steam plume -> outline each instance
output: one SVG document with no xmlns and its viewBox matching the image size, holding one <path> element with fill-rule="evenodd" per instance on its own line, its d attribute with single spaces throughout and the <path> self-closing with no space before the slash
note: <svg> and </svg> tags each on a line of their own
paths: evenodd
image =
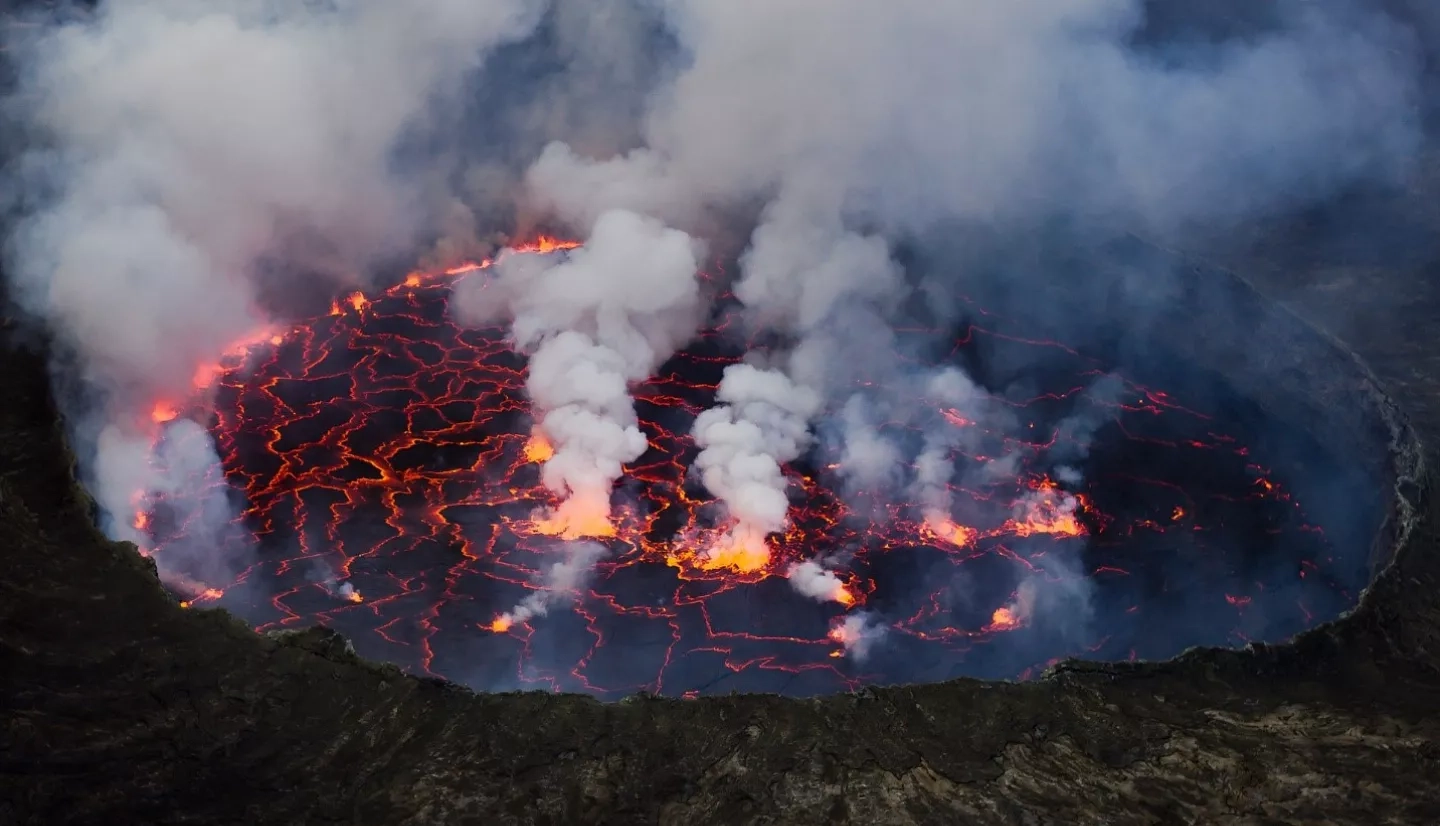
<svg viewBox="0 0 1440 826">
<path fill-rule="evenodd" d="M 788 521 L 787 482 L 781 464 L 798 458 L 809 444 L 808 420 L 819 410 L 821 400 L 815 392 L 795 384 L 782 372 L 740 364 L 727 367 L 716 394 L 719 405 L 700 414 L 692 428 L 696 444 L 702 448 L 694 463 L 706 488 L 721 500 L 733 525 L 707 553 L 711 565 L 731 565 L 742 570 L 756 570 L 770 559 L 766 536 L 784 529 Z"/>
<path fill-rule="evenodd" d="M 1084 475 L 1076 464 L 1087 458 L 1098 430 L 1114 416 L 1108 409 L 1116 403 L 1125 388 L 1123 380 L 1116 375 L 1106 375 L 1095 381 L 1086 391 L 1087 404 L 1063 420 L 1058 426 L 1054 446 L 1050 451 L 1047 458 L 1056 463 L 1055 474 L 1059 480 L 1071 485 L 1078 485 Z"/>
<path fill-rule="evenodd" d="M 78 357 L 86 377 L 107 399 L 94 420 L 73 422 L 81 450 L 98 454 L 85 462 L 86 476 L 115 536 L 144 542 L 129 520 L 137 482 L 161 491 L 180 487 L 182 478 L 155 479 L 144 445 L 153 438 L 144 413 L 156 399 L 188 399 L 195 371 L 270 320 L 260 300 L 275 278 L 273 262 L 335 282 L 354 281 L 368 262 L 412 244 L 424 213 L 420 185 L 391 175 L 389 157 L 408 130 L 422 124 L 433 103 L 457 91 L 459 82 L 496 45 L 522 37 L 534 27 L 541 3 L 518 0 L 485 3 L 427 0 L 402 7 L 382 0 L 357 0 L 337 7 L 245 1 L 220 5 L 189 0 L 101 3 L 92 13 L 46 27 L 14 50 L 26 69 L 19 96 L 10 101 L 44 143 L 29 153 L 11 184 L 42 204 L 15 229 L 6 251 L 12 299 L 47 324 Z M 168 467 L 189 469 L 215 460 L 208 438 L 184 439 L 191 456 Z M 196 507 L 214 517 L 214 502 Z"/>
<path fill-rule="evenodd" d="M 842 443 L 838 471 L 852 489 L 852 493 L 856 491 L 888 491 L 894 488 L 903 458 L 900 446 L 880 432 L 874 405 L 864 395 L 856 394 L 847 400 L 840 412 L 840 434 Z"/>
<path fill-rule="evenodd" d="M 1189 61 L 1137 58 L 1130 36 L 1141 15 L 1134 0 L 941 5 L 914 0 L 880 6 L 866 2 L 768 4 L 693 0 L 665 4 L 667 18 L 690 60 L 652 108 L 645 127 L 646 145 L 609 158 L 590 159 L 562 144 L 549 146 L 527 176 L 535 202 L 569 220 L 583 221 L 611 205 L 635 209 L 689 225 L 701 214 L 761 199 L 765 203 L 735 290 L 756 325 L 790 334 L 798 341 L 785 375 L 770 371 L 770 384 L 795 395 L 789 404 L 769 395 L 756 420 L 747 414 L 743 384 L 758 372 L 726 374 L 720 407 L 696 421 L 700 476 L 739 523 L 724 548 L 756 548 L 765 532 L 783 529 L 781 464 L 796 457 L 810 439 L 805 427 L 842 378 L 856 374 L 851 352 L 813 344 L 843 338 L 826 330 L 838 314 L 859 308 L 878 325 L 892 318 L 906 293 L 885 237 L 956 223 L 1003 224 L 1054 214 L 1117 218 L 1166 234 L 1199 222 L 1223 223 L 1313 195 L 1356 178 L 1393 175 L 1413 147 L 1417 132 L 1407 108 L 1412 86 L 1401 34 L 1383 20 L 1326 9 L 1297 11 L 1270 35 Z M 919 459 L 916 485 L 936 515 L 945 510 L 951 435 L 932 439 Z M 868 429 L 852 428 L 851 465 L 877 447 Z"/>
<path fill-rule="evenodd" d="M 822 566 L 819 562 L 808 560 L 791 565 L 787 571 L 787 577 L 792 586 L 798 593 L 818 601 L 832 601 L 847 605 L 854 603 L 854 597 L 846 588 L 844 583 L 834 572 Z"/>
<path fill-rule="evenodd" d="M 577 590 L 584 586 L 593 567 L 607 553 L 607 549 L 599 543 L 579 541 L 566 543 L 565 559 L 550 566 L 543 575 L 537 589 L 508 611 L 500 615 L 491 625 L 492 630 L 502 632 L 517 624 L 524 624 L 537 617 L 545 616 L 552 607 L 575 598 Z"/>
<path fill-rule="evenodd" d="M 626 464 L 640 458 L 648 444 L 639 427 L 628 385 L 647 378 L 660 363 L 694 334 L 699 299 L 695 242 L 686 234 L 630 212 L 613 210 L 598 217 L 587 243 L 562 260 L 523 253 L 503 256 L 497 263 L 494 281 L 458 284 L 452 300 L 453 311 L 461 322 L 485 322 L 501 311 L 513 314 L 513 337 L 520 348 L 531 353 L 527 388 L 537 411 L 539 431 L 554 450 L 543 466 L 542 480 L 563 502 L 539 524 L 543 530 L 570 538 L 611 534 L 611 489 Z"/>
<path fill-rule="evenodd" d="M 858 662 L 862 662 L 867 659 L 872 649 L 887 634 L 887 627 L 879 622 L 868 612 L 860 611 L 848 615 L 838 620 L 833 624 L 829 635 L 832 640 L 841 644 L 846 656 Z"/>
<path fill-rule="evenodd" d="M 940 538 L 963 545 L 973 540 L 973 530 L 955 522 L 952 513 L 953 495 L 950 488 L 955 472 L 954 450 L 975 443 L 975 425 L 982 421 L 999 426 L 1006 424 L 1006 418 L 991 401 L 989 395 L 958 369 L 944 368 L 933 373 L 926 382 L 923 393 L 947 414 L 927 430 L 922 450 L 915 460 L 911 492 L 922 509 L 926 527 Z M 1003 476 L 1014 471 L 1013 458 L 994 460 L 989 464 Z"/>
</svg>

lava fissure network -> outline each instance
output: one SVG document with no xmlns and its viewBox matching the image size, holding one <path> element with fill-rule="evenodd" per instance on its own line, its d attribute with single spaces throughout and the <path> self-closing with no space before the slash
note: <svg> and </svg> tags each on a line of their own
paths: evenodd
<svg viewBox="0 0 1440 826">
<path fill-rule="evenodd" d="M 347 635 L 361 654 L 486 690 L 542 688 L 616 697 L 642 690 L 679 696 L 740 690 L 808 695 L 878 683 L 936 681 L 961 675 L 1020 678 L 1066 655 L 1110 659 L 1167 657 L 1191 645 L 1283 638 L 1340 612 L 1353 600 L 1326 536 L 1266 466 L 1291 461 L 1282 451 L 1263 457 L 1223 412 L 1194 410 L 1058 343 L 1025 337 L 991 316 L 957 336 L 951 357 L 1006 350 L 1006 363 L 1043 365 L 992 394 L 1009 424 L 994 428 L 948 404 L 941 389 L 918 402 L 920 413 L 878 425 L 886 437 L 918 457 L 897 484 L 859 491 L 841 481 L 824 440 L 784 469 L 791 483 L 789 525 L 758 555 L 711 553 L 726 526 L 723 512 L 689 469 L 699 450 L 690 432 L 697 415 L 712 406 L 722 373 L 742 352 L 720 332 L 704 333 L 633 391 L 648 448 L 616 487 L 612 519 L 584 539 L 567 536 L 544 519 L 555 500 L 538 473 L 552 449 L 534 423 L 525 391 L 526 365 L 502 329 L 462 329 L 447 315 L 447 299 L 459 281 L 488 276 L 484 263 L 435 276 L 417 274 L 377 296 L 350 295 L 327 315 L 287 330 L 265 331 L 196 378 L 200 401 L 163 400 L 154 409 L 158 462 L 172 442 L 205 435 L 189 421 L 206 423 L 221 454 L 224 478 L 199 479 L 185 491 L 143 494 L 135 518 L 190 606 L 222 605 L 265 631 L 323 623 Z M 184 572 L 197 544 L 233 572 L 216 581 L 213 567 Z M 239 514 L 218 530 L 207 517 L 218 500 Z M 546 241 L 536 253 L 570 246 Z"/>
</svg>

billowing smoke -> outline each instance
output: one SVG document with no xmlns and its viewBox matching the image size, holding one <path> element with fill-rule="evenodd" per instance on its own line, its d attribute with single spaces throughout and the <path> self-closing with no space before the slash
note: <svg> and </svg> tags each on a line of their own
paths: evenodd
<svg viewBox="0 0 1440 826">
<path fill-rule="evenodd" d="M 692 429 L 695 442 L 702 449 L 693 464 L 706 488 L 723 503 L 730 525 L 726 533 L 705 552 L 710 565 L 728 565 L 747 571 L 760 569 L 770 559 L 766 536 L 783 530 L 788 522 L 789 501 L 783 464 L 799 458 L 810 443 L 809 421 L 820 409 L 821 398 L 813 390 L 795 384 L 781 371 L 740 364 L 727 367 L 716 394 L 718 406 L 699 414 Z"/>
<path fill-rule="evenodd" d="M 841 448 L 837 470 L 853 492 L 884 491 L 893 490 L 903 459 L 902 449 L 894 440 L 885 436 L 882 431 L 876 404 L 864 394 L 854 394 L 845 402 L 839 414 Z"/>
<path fill-rule="evenodd" d="M 551 565 L 542 575 L 535 590 L 510 610 L 500 615 L 492 624 L 493 630 L 504 631 L 517 624 L 524 624 L 537 617 L 544 617 L 553 606 L 576 599 L 578 589 L 584 586 L 595 564 L 606 555 L 607 549 L 599 543 L 583 541 L 565 543 L 565 559 Z"/>
<path fill-rule="evenodd" d="M 717 408 L 696 421 L 700 476 L 737 524 L 714 553 L 728 560 L 762 560 L 764 534 L 785 528 L 782 467 L 806 449 L 809 420 L 874 363 L 852 342 L 895 320 L 908 295 L 888 239 L 949 224 L 995 226 L 1057 214 L 1124 221 L 1150 232 L 1173 233 L 1198 222 L 1217 224 L 1316 195 L 1354 180 L 1397 173 L 1415 143 L 1409 65 L 1402 33 L 1375 17 L 1350 14 L 1342 5 L 1296 8 L 1279 29 L 1245 43 L 1175 54 L 1139 52 L 1130 36 L 1143 17 L 1135 0 L 1096 0 L 1079 4 L 1037 0 L 1002 5 L 845 2 L 766 4 L 689 0 L 664 6 L 689 62 L 653 105 L 645 122 L 645 145 L 611 157 L 589 158 L 560 143 L 547 148 L 528 175 L 534 201 L 564 219 L 582 222 L 606 208 L 623 205 L 691 227 L 708 212 L 762 203 L 734 291 L 754 327 L 790 338 L 790 355 L 767 373 L 745 367 L 725 376 Z M 962 431 L 932 434 L 917 460 L 914 484 L 938 530 L 952 532 L 947 491 Z M 884 477 L 891 451 L 862 421 L 866 411 L 847 405 L 842 467 L 870 482 Z M 748 386 L 764 377 L 767 389 L 792 393 L 788 404 L 771 393 L 747 408 Z"/>
<path fill-rule="evenodd" d="M 865 611 L 859 611 L 847 615 L 837 620 L 832 627 L 829 634 L 830 638 L 843 646 L 844 655 L 857 662 L 862 662 L 868 658 L 874 646 L 882 640 L 887 633 L 887 627 L 872 614 Z"/>
<path fill-rule="evenodd" d="M 236 571 L 235 562 L 217 558 L 213 551 L 224 543 L 234 529 L 230 523 L 231 509 L 228 502 L 221 497 L 193 494 L 197 481 L 216 482 L 220 463 L 209 434 L 201 425 L 184 418 L 169 423 L 159 444 L 143 443 L 125 434 L 121 428 L 110 425 L 100 432 L 93 471 L 96 486 L 101 491 L 127 492 L 132 496 L 140 492 L 162 497 L 180 510 L 171 517 L 185 520 L 195 531 L 194 541 L 176 549 L 176 553 L 167 562 L 167 575 L 185 591 L 204 591 L 207 583 L 227 581 Z M 126 502 L 132 509 L 144 503 Z M 134 531 L 139 527 L 126 524 Z"/>
<path fill-rule="evenodd" d="M 1044 630 L 1071 643 L 1085 639 L 1092 613 L 1091 599 L 1094 586 L 1074 558 L 1053 561 L 1045 574 L 1033 574 L 1021 581 L 1009 601 L 993 612 L 991 628 L 1006 629 L 1024 626 L 1039 626 Z"/>
<path fill-rule="evenodd" d="M 1083 472 L 1077 465 L 1088 457 L 1097 433 L 1103 425 L 1114 418 L 1113 408 L 1126 388 L 1123 380 L 1116 375 L 1108 374 L 1093 382 L 1084 395 L 1087 403 L 1060 422 L 1054 440 L 1055 446 L 1048 451 L 1047 458 L 1055 464 L 1055 476 L 1068 485 L 1078 485 L 1083 479 Z"/>
<path fill-rule="evenodd" d="M 847 605 L 854 603 L 854 597 L 847 589 L 845 584 L 835 572 L 825 567 L 819 561 L 808 560 L 790 565 L 786 575 L 792 587 L 799 593 L 817 601 L 831 601 Z"/>
<path fill-rule="evenodd" d="M 378 257 L 408 248 L 426 227 L 422 182 L 392 175 L 391 154 L 409 130 L 422 128 L 432 107 L 457 94 L 461 82 L 495 46 L 530 33 L 545 3 L 525 0 L 478 3 L 432 0 L 402 6 L 380 0 L 282 5 L 255 0 L 218 4 L 189 0 L 116 1 L 37 29 L 13 49 L 23 68 L 20 93 L 10 101 L 11 111 L 24 117 L 38 144 L 10 168 L 9 184 L 31 210 L 10 235 L 5 266 L 11 299 L 49 325 L 62 347 L 74 351 L 89 381 L 107 399 L 95 420 L 74 422 L 82 451 L 96 451 L 86 463 L 88 480 L 115 537 L 144 541 L 131 522 L 136 491 L 164 491 L 181 483 L 153 475 L 215 460 L 209 440 L 186 438 L 187 461 L 150 464 L 150 404 L 189 398 L 196 371 L 271 320 L 261 301 L 278 279 L 305 274 L 353 284 Z M 195 512 L 215 517 L 215 503 L 198 503 Z"/>
<path fill-rule="evenodd" d="M 766 245 L 808 242 L 805 259 L 782 269 L 787 294 L 838 246 L 874 243 L 864 226 L 921 227 L 947 217 L 992 221 L 1045 212 L 1117 212 L 1152 227 L 1177 226 L 1197 218 L 1236 218 L 1283 200 L 1302 198 L 1357 177 L 1392 173 L 1416 140 L 1410 108 L 1415 80 L 1405 31 L 1344 1 L 1280 6 L 1281 24 L 1246 41 L 1163 51 L 1138 49 L 1134 33 L 1144 20 L 1137 0 L 1030 1 L 1000 5 L 940 5 L 908 0 L 879 7 L 856 0 L 773 4 L 673 0 L 660 4 L 687 57 L 685 67 L 654 101 L 644 125 L 645 146 L 612 158 L 588 159 L 561 146 L 548 149 L 529 176 L 542 202 L 584 224 L 605 204 L 689 219 L 700 206 L 764 197 L 771 205 L 755 237 L 758 259 L 772 260 Z"/>
<path fill-rule="evenodd" d="M 1004 429 L 1012 425 L 1010 418 L 987 393 L 957 368 L 943 368 L 928 376 L 922 392 L 941 412 L 940 420 L 931 424 L 926 433 L 922 449 L 915 461 L 910 493 L 922 510 L 926 527 L 939 538 L 960 545 L 969 544 L 974 538 L 974 530 L 952 513 L 953 497 L 951 486 L 956 472 L 955 451 L 973 447 L 977 442 L 978 427 L 981 422 Z M 987 481 L 1012 476 L 1016 465 L 1016 456 L 994 458 L 983 466 L 979 473 Z"/>
<path fill-rule="evenodd" d="M 631 212 L 616 210 L 599 216 L 585 245 L 559 258 L 528 253 L 510 253 L 497 260 L 494 279 L 457 284 L 450 306 L 460 322 L 485 324 L 499 312 L 513 315 L 513 337 L 520 350 L 530 353 L 527 388 L 535 408 L 540 436 L 554 451 L 544 462 L 542 480 L 563 502 L 539 523 L 544 531 L 571 538 L 612 534 L 610 494 L 625 465 L 639 458 L 647 448 L 646 436 L 640 431 L 629 386 L 650 376 L 656 366 L 695 334 L 699 304 L 697 243 L 687 234 Z"/>
</svg>

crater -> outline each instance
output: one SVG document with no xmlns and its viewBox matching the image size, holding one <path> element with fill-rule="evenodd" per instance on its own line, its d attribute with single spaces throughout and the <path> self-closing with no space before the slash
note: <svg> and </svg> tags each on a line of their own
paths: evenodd
<svg viewBox="0 0 1440 826">
<path fill-rule="evenodd" d="M 618 517 L 573 578 L 554 578 L 574 542 L 546 533 L 536 515 L 555 501 L 539 480 L 544 445 L 536 446 L 524 391 L 525 360 L 498 329 L 462 329 L 449 319 L 445 303 L 457 280 L 487 277 L 482 269 L 406 281 L 245 347 L 214 377 L 214 408 L 190 407 L 160 427 L 158 456 L 181 456 L 202 421 L 220 448 L 224 477 L 198 478 L 183 493 L 151 497 L 141 516 L 157 557 L 188 605 L 222 605 L 264 632 L 323 624 L 348 637 L 360 655 L 483 690 L 542 689 L 617 698 L 640 691 L 677 697 L 743 691 L 812 696 L 874 684 L 927 683 L 963 676 L 1026 680 L 1060 659 L 1163 660 L 1190 647 L 1280 642 L 1348 610 L 1384 559 L 1371 542 L 1387 522 L 1385 421 L 1364 418 L 1365 392 L 1316 366 L 1336 356 L 1284 311 L 1263 311 L 1227 273 L 1181 273 L 1152 247 L 1128 242 L 1085 257 L 1034 262 L 1051 268 L 1085 266 L 1085 280 L 1050 279 L 1051 295 L 995 289 L 953 301 L 924 328 L 898 331 L 896 381 L 851 389 L 890 416 L 876 431 L 906 457 L 883 484 L 856 485 L 830 432 L 840 411 L 821 416 L 813 448 L 789 468 L 792 528 L 770 538 L 767 564 L 718 566 L 703 551 L 725 518 L 687 470 L 696 451 L 688 432 L 695 415 L 712 404 L 721 371 L 745 350 L 722 317 L 634 392 L 650 447 L 614 492 Z M 975 383 L 972 399 L 915 392 L 913 378 L 956 368 Z M 940 444 L 949 474 L 941 487 L 917 484 L 919 457 Z M 500 619 L 525 600 L 540 608 L 519 623 Z"/>
</svg>

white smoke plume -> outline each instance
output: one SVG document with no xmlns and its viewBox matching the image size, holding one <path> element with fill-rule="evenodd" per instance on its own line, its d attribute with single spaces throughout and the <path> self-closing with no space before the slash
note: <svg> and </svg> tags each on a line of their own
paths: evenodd
<svg viewBox="0 0 1440 826">
<path fill-rule="evenodd" d="M 795 591 L 811 599 L 821 602 L 831 601 L 846 605 L 853 603 L 854 597 L 836 573 L 813 559 L 791 564 L 786 572 L 787 579 Z"/>
<path fill-rule="evenodd" d="M 1144 15 L 1139 0 L 1029 0 L 1000 4 L 812 0 L 781 4 L 724 0 L 669 0 L 661 5 L 688 61 L 654 101 L 644 125 L 644 146 L 596 159 L 562 143 L 549 146 L 527 176 L 535 204 L 580 224 L 607 208 L 622 205 L 689 227 L 707 212 L 765 203 L 735 290 L 754 323 L 799 339 L 788 372 L 792 383 L 829 396 L 837 374 L 853 373 L 853 348 L 829 346 L 852 333 L 833 322 L 837 311 L 858 306 L 882 321 L 906 294 L 885 238 L 951 224 L 993 226 L 1057 214 L 1122 221 L 1154 233 L 1172 233 L 1198 223 L 1225 224 L 1365 178 L 1398 175 L 1417 142 L 1413 65 L 1403 33 L 1377 16 L 1352 15 L 1344 4 L 1296 4 L 1275 31 L 1185 60 L 1137 52 L 1132 34 Z M 920 485 L 929 492 L 942 489 L 941 442 L 926 449 Z M 734 499 L 734 483 L 711 469 L 720 498 Z"/>
<path fill-rule="evenodd" d="M 928 429 L 922 450 L 915 460 L 910 492 L 922 509 L 926 526 L 937 535 L 951 539 L 962 538 L 952 518 L 953 494 L 950 488 L 955 472 L 954 450 L 977 443 L 979 423 L 995 426 L 1005 423 L 1005 417 L 988 393 L 977 385 L 958 368 L 943 368 L 932 373 L 926 382 L 922 395 L 939 407 L 943 414 L 940 422 Z M 990 461 L 989 465 L 1006 476 L 1015 469 L 1014 456 Z"/>
<path fill-rule="evenodd" d="M 1094 381 L 1085 393 L 1086 404 L 1061 421 L 1057 428 L 1054 447 L 1049 450 L 1047 458 L 1056 463 L 1054 474 L 1056 479 L 1072 487 L 1081 484 L 1084 478 L 1083 472 L 1077 465 L 1088 458 L 1097 433 L 1104 424 L 1114 418 L 1113 408 L 1126 388 L 1123 379 L 1113 374 L 1108 374 Z"/>
<path fill-rule="evenodd" d="M 870 613 L 861 611 L 849 614 L 839 619 L 833 624 L 829 634 L 830 639 L 842 645 L 845 656 L 857 662 L 862 662 L 868 658 L 872 650 L 887 634 L 888 628 Z"/>
<path fill-rule="evenodd" d="M 707 558 L 715 565 L 733 565 L 744 570 L 760 569 L 769 558 L 766 536 L 783 530 L 788 524 L 788 483 L 781 465 L 799 457 L 810 444 L 809 420 L 820 409 L 821 399 L 813 390 L 795 384 L 781 371 L 742 364 L 727 366 L 716 393 L 718 406 L 699 414 L 691 432 L 701 450 L 693 464 L 706 488 L 722 502 L 733 524 L 721 540 L 707 550 Z"/>
<path fill-rule="evenodd" d="M 1093 617 L 1091 598 L 1094 587 L 1093 581 L 1080 570 L 1071 559 L 1047 559 L 1048 574 L 1033 574 L 1020 582 L 1010 600 L 992 614 L 991 628 L 1004 630 L 1021 626 L 1043 625 L 1047 630 L 1071 642 L 1086 639 L 1087 627 Z"/>
<path fill-rule="evenodd" d="M 564 549 L 565 559 L 550 566 L 542 576 L 537 589 L 495 620 L 491 626 L 493 630 L 504 631 L 517 624 L 524 624 L 537 617 L 544 617 L 551 608 L 563 603 L 572 601 L 578 596 L 577 591 L 585 585 L 596 563 L 606 555 L 607 549 L 599 543 L 579 541 L 566 543 Z"/>
<path fill-rule="evenodd" d="M 867 491 L 885 491 L 893 489 L 899 475 L 903 458 L 901 447 L 894 440 L 883 435 L 880 430 L 875 404 L 865 396 L 856 393 L 848 399 L 840 410 L 841 440 L 843 444 L 837 470 L 853 490 Z"/>
<path fill-rule="evenodd" d="M 524 253 L 503 255 L 496 263 L 494 279 L 459 283 L 452 298 L 452 312 L 461 323 L 485 323 L 501 312 L 513 315 L 513 336 L 519 348 L 530 353 L 527 388 L 537 412 L 539 430 L 554 450 L 543 466 L 542 481 L 563 502 L 540 522 L 542 529 L 571 538 L 611 533 L 611 492 L 625 465 L 641 457 L 648 443 L 639 427 L 629 386 L 648 377 L 661 362 L 695 334 L 700 298 L 697 276 L 699 245 L 688 235 L 631 212 L 614 210 L 599 216 L 584 246 L 560 257 Z"/>
<path fill-rule="evenodd" d="M 878 6 L 859 0 L 802 0 L 781 5 L 723 0 L 664 0 L 659 5 L 686 55 L 685 67 L 654 101 L 644 125 L 645 146 L 611 158 L 591 159 L 560 145 L 547 150 L 529 176 L 538 198 L 583 225 L 603 208 L 621 206 L 684 220 L 699 207 L 763 197 L 778 204 L 763 223 L 794 228 L 799 222 L 823 248 L 855 240 L 834 228 L 836 218 L 868 217 L 885 226 L 925 225 L 944 215 L 992 220 L 1063 204 L 1070 210 L 1119 211 L 1150 224 L 1179 225 L 1192 218 L 1239 214 L 1361 175 L 1390 171 L 1418 138 L 1410 106 L 1415 69 L 1404 33 L 1376 15 L 1359 15 L 1341 2 L 1290 8 L 1277 31 L 1209 51 L 1190 49 L 1200 60 L 1167 60 L 1135 51 L 1132 35 L 1144 12 L 1138 0 L 1027 0 L 1004 4 L 942 4 L 905 0 Z M 830 257 L 812 246 L 813 261 Z"/>
<path fill-rule="evenodd" d="M 230 521 L 233 514 L 218 485 L 220 460 L 207 430 L 193 420 L 182 418 L 167 423 L 158 443 L 114 425 L 107 426 L 98 434 L 93 477 L 99 491 L 129 492 L 131 497 L 141 493 L 164 500 L 171 512 L 171 518 L 184 522 L 194 539 L 172 549 L 165 560 L 167 572 L 188 591 L 204 590 L 204 583 L 226 582 L 242 565 L 216 557 L 214 552 L 234 529 Z M 145 538 L 131 519 L 118 520 L 112 532 L 119 539 L 135 542 L 143 547 Z M 131 498 L 123 512 L 126 517 L 147 503 Z"/>
<path fill-rule="evenodd" d="M 175 402 L 191 394 L 194 371 L 269 321 L 259 299 L 275 277 L 269 262 L 341 282 L 356 279 L 366 263 L 412 244 L 424 212 L 420 185 L 391 174 L 391 152 L 493 47 L 531 32 L 545 3 L 540 0 L 428 0 L 402 5 L 379 0 L 326 4 L 242 0 L 221 4 L 191 0 L 113 0 L 63 22 L 37 28 L 8 55 L 23 65 L 21 86 L 11 104 L 42 143 L 25 157 L 10 185 L 40 205 L 14 230 L 5 253 L 11 298 L 46 323 L 107 400 L 93 421 L 74 422 L 82 453 L 97 451 L 86 473 L 113 535 L 140 540 L 128 526 L 137 481 L 159 491 L 182 483 L 178 476 L 155 480 L 142 444 L 150 438 L 144 413 L 157 398 Z M 213 462 L 213 447 L 196 447 L 194 458 Z"/>
</svg>

